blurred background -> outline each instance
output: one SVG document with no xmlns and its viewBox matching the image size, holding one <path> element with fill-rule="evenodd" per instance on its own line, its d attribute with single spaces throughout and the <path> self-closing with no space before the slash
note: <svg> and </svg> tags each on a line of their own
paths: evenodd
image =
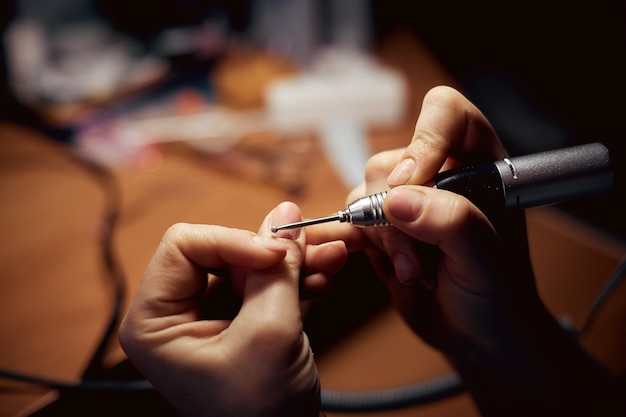
<svg viewBox="0 0 626 417">
<path fill-rule="evenodd" d="M 600 0 L 592 4 L 561 1 L 510 3 L 492 1 L 405 2 L 396 0 L 349 0 L 337 2 L 326 0 L 241 0 L 225 1 L 191 0 L 126 1 L 118 0 L 15 0 L 2 2 L 2 118 L 45 129 L 50 136 L 109 160 L 122 158 L 124 137 L 143 136 L 130 140 L 149 142 L 170 140 L 167 134 L 156 135 L 145 132 L 163 129 L 162 125 L 134 126 L 111 133 L 114 123 L 131 116 L 170 116 L 210 109 L 270 109 L 261 120 L 247 111 L 244 129 L 257 130 L 295 118 L 294 102 L 307 117 L 291 124 L 308 124 L 329 103 L 339 100 L 314 83 L 342 87 L 343 98 L 364 90 L 363 85 L 375 90 L 367 97 L 357 96 L 341 108 L 352 108 L 351 118 L 393 120 L 403 111 L 402 87 L 392 73 L 382 73 L 370 56 L 380 42 L 401 29 L 414 34 L 429 47 L 462 89 L 488 116 L 512 155 L 601 140 L 612 148 L 621 186 L 624 148 L 622 128 L 625 79 L 626 6 L 622 0 Z M 567 209 L 622 237 L 626 232 L 622 192 L 603 198 L 566 204 Z M 342 135 L 352 141 L 354 167 L 343 168 L 346 181 L 351 185 L 369 151 L 358 147 L 360 123 L 335 122 L 323 124 L 324 137 Z M 223 137 L 237 135 L 221 115 L 202 122 Z M 271 82 L 305 72 L 316 74 L 313 78 L 268 92 Z M 186 119 L 184 134 L 198 140 L 193 123 Z M 326 107 L 326 114 L 336 109 Z M 213 147 L 230 146 L 213 143 Z"/>
<path fill-rule="evenodd" d="M 298 202 L 307 218 L 342 209 L 347 191 L 362 180 L 365 161 L 375 152 L 408 144 L 424 92 L 441 82 L 459 88 L 488 116 L 511 156 L 599 141 L 611 150 L 616 180 L 612 192 L 558 205 L 559 216 L 532 217 L 532 240 L 541 290 L 551 309 L 581 323 L 585 309 L 624 252 L 626 229 L 624 106 L 626 95 L 626 4 L 623 0 L 503 2 L 499 1 L 297 0 L 6 0 L 0 2 L 0 199 L 3 208 L 0 231 L 5 238 L 0 262 L 3 291 L 0 297 L 0 367 L 63 380 L 137 378 L 114 342 L 114 327 L 166 227 L 177 221 L 220 224 L 255 229 L 267 211 L 286 198 Z M 332 293 L 309 310 L 307 329 L 319 359 L 322 377 L 379 387 L 442 374 L 448 365 L 383 309 L 390 304 L 379 281 L 363 279 L 364 258 L 359 267 L 339 273 Z M 120 415 L 121 407 L 130 415 L 169 415 L 165 405 L 151 397 L 133 397 L 139 409 L 128 406 L 130 396 L 97 398 L 68 389 L 57 402 L 37 399 L 46 392 L 5 378 L 0 381 L 0 415 L 72 415 L 76 403 L 86 404 L 90 415 Z M 623 334 L 624 311 L 623 294 L 587 343 L 602 360 L 621 373 L 625 366 Z M 422 408 L 424 414 L 384 414 L 380 415 L 460 415 L 477 415 L 466 396 L 457 408 Z M 335 357 L 330 347 L 356 329 L 353 351 Z M 375 329 L 374 344 L 362 342 L 359 324 L 384 310 L 368 328 Z"/>
</svg>

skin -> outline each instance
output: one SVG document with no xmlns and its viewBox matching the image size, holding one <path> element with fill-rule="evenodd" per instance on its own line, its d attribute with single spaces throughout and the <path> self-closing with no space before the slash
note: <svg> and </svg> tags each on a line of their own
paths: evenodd
<svg viewBox="0 0 626 417">
<path fill-rule="evenodd" d="M 384 152 L 373 157 L 366 167 L 366 182 L 352 192 L 348 200 L 390 188 L 383 209 L 394 227 L 386 229 L 362 229 L 328 226 L 309 234 L 311 240 L 343 239 L 351 250 L 365 250 L 378 275 L 386 285 L 396 306 L 409 326 L 425 341 L 442 352 L 459 373 L 484 416 L 525 416 L 533 414 L 580 416 L 597 415 L 625 415 L 624 390 L 620 391 L 618 379 L 594 361 L 548 312 L 537 293 L 527 246 L 523 212 L 495 212 L 489 219 L 465 198 L 450 192 L 426 186 L 437 172 L 462 165 L 481 163 L 505 157 L 506 153 L 488 121 L 477 108 L 456 90 L 439 86 L 426 94 L 411 143 L 406 149 Z"/>
<path fill-rule="evenodd" d="M 198 416 L 319 416 L 320 390 L 319 379 L 307 338 L 302 329 L 299 293 L 302 285 L 314 293 L 328 284 L 328 276 L 344 264 L 347 252 L 343 242 L 332 242 L 314 246 L 306 244 L 304 231 L 285 231 L 273 236 L 269 229 L 271 225 L 301 220 L 300 210 L 290 202 L 278 206 L 265 220 L 258 233 L 215 226 L 179 224 L 171 227 L 165 235 L 146 271 L 129 311 L 121 325 L 120 340 L 122 347 L 138 369 L 144 374 L 181 415 Z M 232 318 L 202 318 L 203 304 L 215 302 L 210 295 L 217 290 L 211 282 L 217 279 L 209 271 L 219 274 L 241 300 L 241 306 Z M 301 279 L 301 270 L 312 271 Z"/>
<path fill-rule="evenodd" d="M 626 415 L 623 391 L 617 378 L 595 362 L 547 311 L 537 292 L 528 253 L 523 212 L 503 212 L 484 215 L 468 199 L 427 185 L 438 171 L 502 158 L 507 155 L 485 116 L 457 90 L 439 86 L 426 94 L 411 143 L 406 149 L 386 151 L 369 159 L 364 183 L 349 194 L 348 201 L 389 188 L 383 209 L 394 227 L 361 229 L 344 224 L 325 224 L 271 235 L 270 226 L 301 220 L 299 209 L 289 202 L 278 206 L 266 219 L 257 233 L 204 225 L 176 225 L 166 233 L 149 266 L 120 330 L 120 341 L 129 358 L 182 415 L 249 416 L 300 416 L 319 415 L 319 379 L 301 320 L 300 299 L 304 294 L 318 296 L 328 288 L 330 276 L 347 260 L 347 251 L 365 251 L 375 272 L 385 284 L 398 311 L 416 334 L 441 352 L 458 371 L 483 416 L 518 416 L 537 415 L 599 416 Z M 235 308 L 225 308 L 215 296 L 224 285 L 235 301 Z"/>
</svg>

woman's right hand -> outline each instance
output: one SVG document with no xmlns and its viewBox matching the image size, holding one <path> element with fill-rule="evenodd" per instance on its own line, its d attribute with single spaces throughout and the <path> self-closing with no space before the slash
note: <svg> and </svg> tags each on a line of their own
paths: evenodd
<svg viewBox="0 0 626 417">
<path fill-rule="evenodd" d="M 465 165 L 490 162 L 507 156 L 490 124 L 477 108 L 457 91 L 447 87 L 436 87 L 426 95 L 412 141 L 406 149 L 385 152 L 372 157 L 367 166 L 365 184 L 350 195 L 349 200 L 390 188 L 382 208 L 394 227 L 359 229 L 350 226 L 324 231 L 326 238 L 338 236 L 345 240 L 349 249 L 364 250 L 388 289 L 395 305 L 411 328 L 423 339 L 444 354 L 459 373 L 484 416 L 526 416 L 530 414 L 581 416 L 622 416 L 626 407 L 623 387 L 618 379 L 595 361 L 568 332 L 562 329 L 543 304 L 536 289 L 528 249 L 523 212 L 490 213 L 489 219 L 473 204 L 462 196 L 427 185 L 438 171 Z"/>
<path fill-rule="evenodd" d="M 333 226 L 334 234 L 326 229 L 326 235 L 335 237 L 340 233 L 350 249 L 364 250 L 378 274 L 386 285 L 396 306 L 410 327 L 426 341 L 447 354 L 454 355 L 462 349 L 464 356 L 470 348 L 478 354 L 484 350 L 491 351 L 513 340 L 501 340 L 510 334 L 508 326 L 515 322 L 524 327 L 521 318 L 545 313 L 536 291 L 527 248 L 523 213 L 504 213 L 489 220 L 475 205 L 462 196 L 427 185 L 439 171 L 465 165 L 489 162 L 505 157 L 506 153 L 488 121 L 472 103 L 456 90 L 448 87 L 436 87 L 425 96 L 412 141 L 406 149 L 386 151 L 372 157 L 367 164 L 365 183 L 350 194 L 348 201 L 390 188 L 384 204 L 384 212 L 395 227 L 362 229 Z"/>
</svg>

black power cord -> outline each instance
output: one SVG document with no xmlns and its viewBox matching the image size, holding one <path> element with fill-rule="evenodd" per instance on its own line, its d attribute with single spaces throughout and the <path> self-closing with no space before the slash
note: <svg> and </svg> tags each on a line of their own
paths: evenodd
<svg viewBox="0 0 626 417">
<path fill-rule="evenodd" d="M 385 389 L 357 392 L 322 390 L 322 409 L 331 412 L 351 412 L 380 411 L 396 409 L 430 403 L 462 393 L 464 389 L 461 379 L 456 373 L 450 373 L 439 377 L 419 383 Z M 154 389 L 148 381 L 143 379 L 118 381 L 96 380 L 83 379 L 77 382 L 66 382 L 0 370 L 0 377 L 2 377 L 65 391 L 148 391 Z M 624 259 L 608 278 L 585 320 L 583 326 L 578 330 L 573 330 L 574 334 L 579 337 L 586 333 L 591 329 L 599 311 L 626 276 L 626 259 Z M 106 346 L 108 341 L 104 337 L 100 346 Z M 562 326 L 567 327 L 566 320 Z M 98 348 L 96 352 L 102 350 Z"/>
<path fill-rule="evenodd" d="M 97 379 L 103 370 L 103 357 L 119 325 L 122 308 L 126 294 L 124 274 L 115 256 L 113 245 L 114 230 L 119 217 L 121 195 L 117 182 L 111 173 L 101 165 L 68 152 L 69 156 L 101 184 L 107 195 L 104 217 L 107 229 L 102 241 L 102 257 L 107 270 L 115 285 L 115 299 L 107 327 L 80 380 L 76 382 L 69 382 L 39 377 L 0 369 L 0 377 L 68 392 L 79 391 L 154 391 L 152 385 L 146 379 L 128 380 L 107 380 Z M 322 390 L 322 409 L 331 412 L 357 412 L 389 410 L 430 403 L 462 393 L 464 389 L 461 379 L 455 372 L 419 383 L 385 389 L 357 392 Z M 572 330 L 575 335 L 579 337 L 591 329 L 599 311 L 626 275 L 626 257 L 609 277 L 592 306 L 580 330 Z"/>
<path fill-rule="evenodd" d="M 107 273 L 114 285 L 114 301 L 105 330 L 82 375 L 80 382 L 72 383 L 53 380 L 22 374 L 0 369 L 0 377 L 22 381 L 57 389 L 74 389 L 101 386 L 102 388 L 115 385 L 111 381 L 97 381 L 98 376 L 103 372 L 103 360 L 109 345 L 119 325 L 126 294 L 126 280 L 122 269 L 115 255 L 113 242 L 114 234 L 119 217 L 121 204 L 121 191 L 115 177 L 106 167 L 91 160 L 82 157 L 63 145 L 57 144 L 59 152 L 58 153 L 83 170 L 99 183 L 105 194 L 103 214 L 104 224 L 101 237 L 101 257 Z M 27 166 L 39 168 L 46 167 L 35 160 L 29 155 L 25 155 L 21 166 Z M 142 384 L 130 383 L 129 388 Z M 13 159 L 10 163 L 16 163 Z"/>
<path fill-rule="evenodd" d="M 120 323 L 123 305 L 126 297 L 126 281 L 124 273 L 114 253 L 113 239 L 120 213 L 121 201 L 121 191 L 117 182 L 111 173 L 103 166 L 72 154 L 77 163 L 81 165 L 101 184 L 107 196 L 104 212 L 104 220 L 105 228 L 101 246 L 101 253 L 104 264 L 115 287 L 115 297 L 108 324 L 93 355 L 82 376 L 83 379 L 95 378 L 102 370 L 103 360 L 111 340 L 116 333 Z"/>
</svg>

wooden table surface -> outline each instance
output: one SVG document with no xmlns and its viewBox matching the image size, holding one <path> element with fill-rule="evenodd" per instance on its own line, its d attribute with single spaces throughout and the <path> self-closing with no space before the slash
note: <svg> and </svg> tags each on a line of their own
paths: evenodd
<svg viewBox="0 0 626 417">
<path fill-rule="evenodd" d="M 347 191 L 315 140 L 309 141 L 307 152 L 291 154 L 283 164 L 290 182 L 289 188 L 269 175 L 252 177 L 244 172 L 234 173 L 218 161 L 198 155 L 185 145 L 173 144 L 147 156 L 147 163 L 113 167 L 107 182 L 77 161 L 68 149 L 29 129 L 3 123 L 0 127 L 0 199 L 2 206 L 0 230 L 4 239 L 0 253 L 0 368 L 57 380 L 77 381 L 104 332 L 115 297 L 113 285 L 102 256 L 103 238 L 108 231 L 104 216 L 111 200 L 111 183 L 119 188 L 121 197 L 118 222 L 112 231 L 113 253 L 123 272 L 127 290 L 126 307 L 163 232 L 175 222 L 210 223 L 256 230 L 266 213 L 281 201 L 290 200 L 297 202 L 307 217 L 329 214 L 344 206 Z M 451 370 L 438 354 L 418 340 L 384 302 L 363 324 L 359 322 L 325 348 L 318 360 L 323 388 L 357 390 L 389 387 L 427 379 Z M 567 314 L 579 325 L 601 284 L 626 253 L 624 245 L 553 209 L 536 209 L 529 212 L 530 236 L 540 290 L 554 314 Z M 406 122 L 392 128 L 374 130 L 369 137 L 373 152 L 408 144 L 421 98 L 431 86 L 455 83 L 420 42 L 402 34 L 380 50 L 382 58 L 396 65 L 409 80 L 411 102 Z M 597 325 L 584 342 L 598 358 L 618 373 L 625 370 L 626 287 L 622 286 L 603 310 Z M 54 396 L 49 390 L 0 378 L 0 416 L 27 415 Z M 418 408 L 368 415 L 405 416 L 472 416 L 477 414 L 467 394 Z M 124 360 L 123 353 L 115 341 L 106 352 L 105 365 L 112 366 Z"/>
</svg>

